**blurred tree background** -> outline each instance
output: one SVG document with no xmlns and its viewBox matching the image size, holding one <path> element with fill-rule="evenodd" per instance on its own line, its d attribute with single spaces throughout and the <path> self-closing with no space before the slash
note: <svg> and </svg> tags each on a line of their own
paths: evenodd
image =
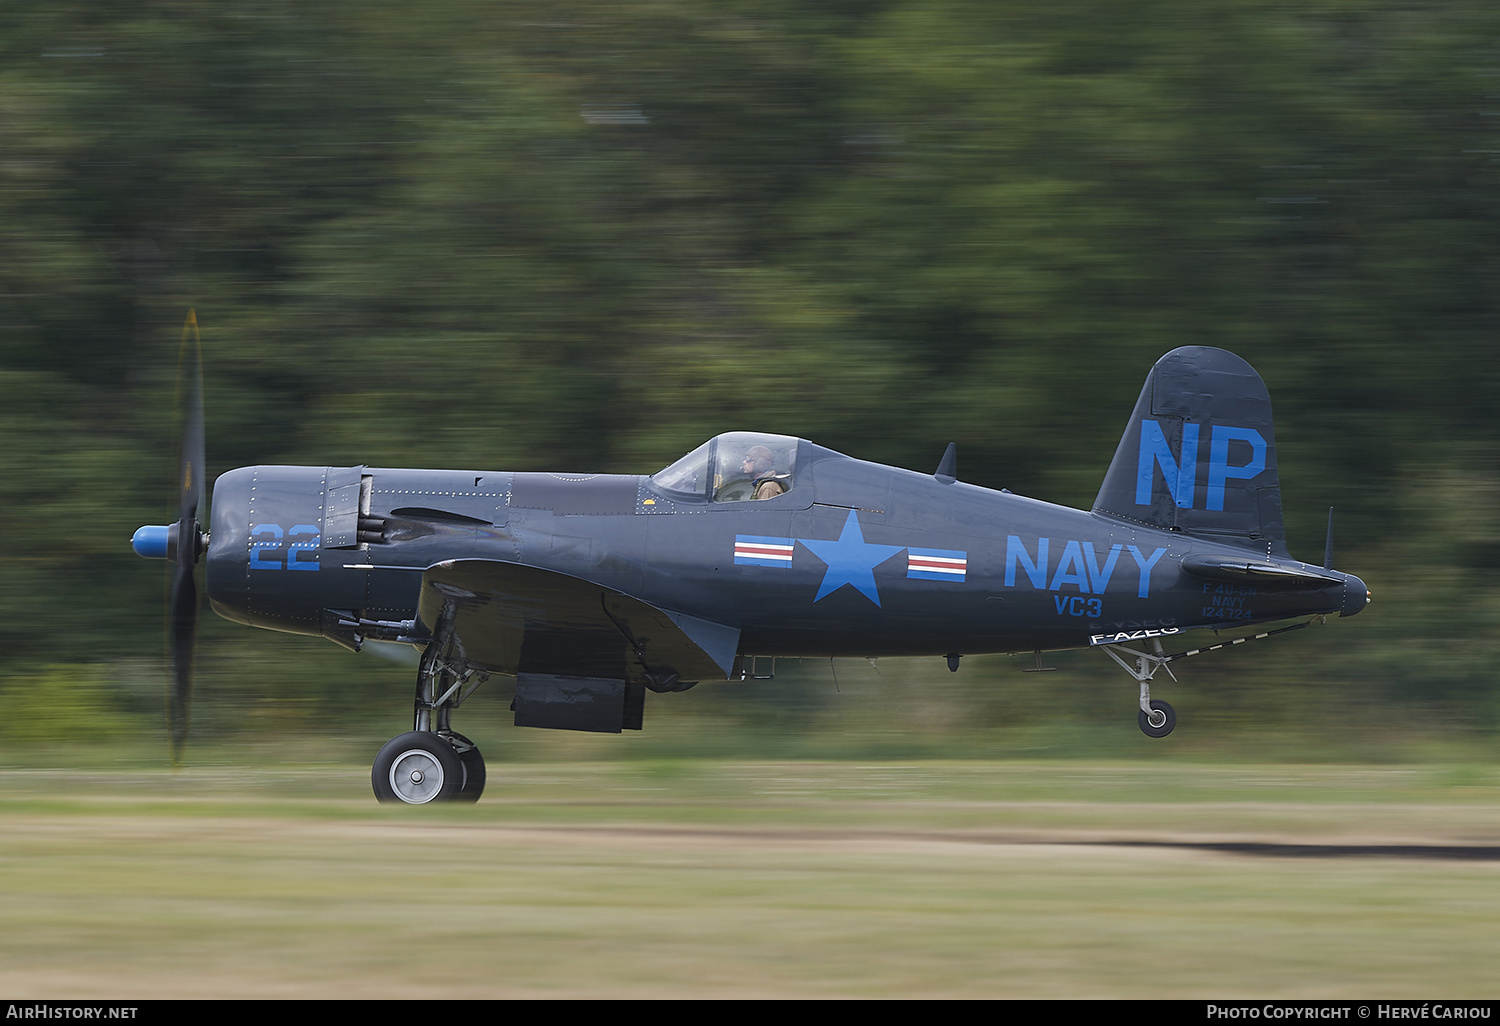
<svg viewBox="0 0 1500 1026">
<path fill-rule="evenodd" d="M 1365 617 L 1187 671 L 1179 709 L 1213 739 L 1273 729 L 1308 753 L 1422 737 L 1492 740 L 1500 725 L 1493 669 L 1500 647 L 1500 472 L 1495 395 L 1500 228 L 1500 8 L 1467 0 L 1259 0 L 1013 3 L 1008 0 L 509 0 L 505 2 L 18 0 L 0 7 L 0 566 L 0 719 L 12 744 L 45 735 L 99 740 L 159 728 L 162 575 L 128 551 L 135 526 L 172 519 L 176 336 L 189 305 L 205 328 L 210 473 L 270 462 L 653 472 L 718 431 L 747 428 L 803 435 L 852 455 L 927 471 L 955 439 L 964 480 L 1079 507 L 1090 504 L 1148 366 L 1179 344 L 1222 345 L 1251 360 L 1272 390 L 1292 551 L 1319 560 L 1327 506 L 1337 507 L 1337 564 L 1365 576 L 1377 599 Z M 408 716 L 411 670 L 393 661 L 211 622 L 200 643 L 200 733 L 397 731 Z M 1134 684 L 1102 659 L 1057 656 L 1064 673 L 1021 678 L 1006 659 L 977 660 L 956 678 L 898 663 L 858 720 L 944 747 L 960 732 L 1012 737 L 1100 717 L 1110 735 L 1133 734 Z M 811 668 L 747 697 L 667 696 L 649 714 L 847 732 Z"/>
</svg>

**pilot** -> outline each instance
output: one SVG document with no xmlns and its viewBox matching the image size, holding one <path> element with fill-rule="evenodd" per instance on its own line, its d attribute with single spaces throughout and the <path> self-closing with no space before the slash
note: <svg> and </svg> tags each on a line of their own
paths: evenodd
<svg viewBox="0 0 1500 1026">
<path fill-rule="evenodd" d="M 757 500 L 773 498 L 784 493 L 786 489 L 782 483 L 775 478 L 774 458 L 770 450 L 764 445 L 755 445 L 746 452 L 742 465 L 742 471 L 751 479 L 753 487 L 752 497 Z"/>
</svg>

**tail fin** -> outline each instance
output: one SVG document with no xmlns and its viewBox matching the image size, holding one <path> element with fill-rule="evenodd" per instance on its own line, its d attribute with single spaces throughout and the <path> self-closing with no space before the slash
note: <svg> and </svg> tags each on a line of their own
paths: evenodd
<svg viewBox="0 0 1500 1026">
<path fill-rule="evenodd" d="M 1168 352 L 1151 369 L 1094 505 L 1094 512 L 1287 557 L 1269 396 L 1262 380 L 1248 363 L 1224 350 L 1193 345 Z"/>
</svg>

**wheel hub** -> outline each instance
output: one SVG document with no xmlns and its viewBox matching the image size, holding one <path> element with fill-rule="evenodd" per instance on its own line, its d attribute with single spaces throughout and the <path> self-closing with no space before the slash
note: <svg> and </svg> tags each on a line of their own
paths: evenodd
<svg viewBox="0 0 1500 1026">
<path fill-rule="evenodd" d="M 389 779 L 391 787 L 401 801 L 411 804 L 424 804 L 441 795 L 443 783 L 443 768 L 433 754 L 419 749 L 414 749 L 403 753 L 393 761 Z"/>
</svg>

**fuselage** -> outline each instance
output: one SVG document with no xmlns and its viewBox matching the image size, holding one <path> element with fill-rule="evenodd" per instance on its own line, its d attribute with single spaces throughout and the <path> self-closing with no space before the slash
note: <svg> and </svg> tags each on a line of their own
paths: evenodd
<svg viewBox="0 0 1500 1026">
<path fill-rule="evenodd" d="M 577 577 L 669 610 L 737 627 L 743 654 L 801 656 L 944 655 L 1076 648 L 1124 634 L 1242 626 L 1322 613 L 1354 614 L 1364 607 L 1367 592 L 1359 578 L 1258 552 L 1251 557 L 1317 576 L 1277 582 L 1202 573 L 1202 563 L 1247 557 L 1247 549 L 929 475 L 864 462 L 800 441 L 785 493 L 765 500 L 715 501 L 710 491 L 690 495 L 647 476 L 273 466 L 245 467 L 222 475 L 214 486 L 207 583 L 214 611 L 235 622 L 348 642 L 347 614 L 369 621 L 414 621 L 424 570 L 448 559 L 486 559 L 530 565 Z"/>
</svg>

